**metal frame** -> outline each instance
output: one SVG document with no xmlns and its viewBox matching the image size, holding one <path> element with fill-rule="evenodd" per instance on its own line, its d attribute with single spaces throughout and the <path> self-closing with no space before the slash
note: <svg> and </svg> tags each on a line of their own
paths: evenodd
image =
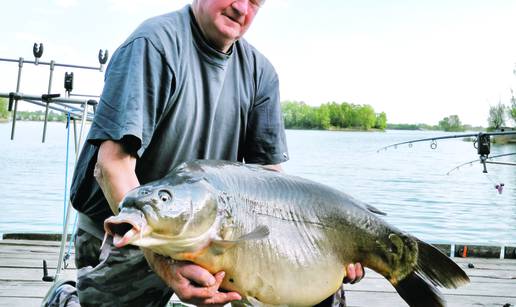
<svg viewBox="0 0 516 307">
<path fill-rule="evenodd" d="M 49 109 L 70 115 L 74 125 L 75 157 L 75 162 L 77 162 L 84 133 L 86 122 L 93 120 L 94 115 L 98 101 L 86 98 L 98 98 L 99 96 L 76 95 L 85 99 L 79 99 L 69 98 L 70 94 L 70 90 L 66 90 L 66 98 L 61 98 L 59 94 L 52 94 L 51 91 L 53 80 L 53 75 L 55 67 L 66 67 L 76 69 L 98 70 L 103 73 L 103 67 L 106 63 L 108 59 L 108 51 L 99 50 L 98 56 L 99 66 L 95 67 L 70 64 L 66 64 L 56 63 L 55 61 L 45 62 L 40 61 L 43 51 L 43 43 L 38 44 L 34 43 L 33 49 L 34 61 L 28 61 L 21 57 L 17 59 L 0 58 L 0 62 L 18 63 L 18 70 L 16 88 L 14 92 L 4 93 L 0 92 L 0 97 L 9 98 L 9 111 L 13 112 L 12 116 L 11 141 L 15 137 L 16 119 L 18 108 L 18 101 L 24 101 L 45 108 L 45 113 L 42 142 L 45 142 Z M 23 65 L 27 63 L 36 65 L 49 66 L 49 72 L 48 89 L 46 94 L 38 95 L 28 95 L 20 92 L 21 80 Z M 68 233 L 68 226 L 70 218 L 70 213 L 72 205 L 70 199 L 68 199 L 65 219 L 61 241 L 58 262 L 55 274 L 53 278 L 45 275 L 43 280 L 57 282 L 60 278 L 62 274 L 62 270 L 67 268 L 64 264 L 64 254 Z M 76 120 L 81 119 L 79 136 L 77 136 Z M 44 260 L 44 273 L 46 270 L 46 265 Z M 92 109 L 90 112 L 90 105 Z"/>
<path fill-rule="evenodd" d="M 35 43 L 33 47 L 33 54 L 36 60 L 32 61 L 25 60 L 23 57 L 16 59 L 0 58 L 0 62 L 18 63 L 18 73 L 17 78 L 16 91 L 8 94 L 4 93 L 0 93 L 0 97 L 9 98 L 9 111 L 13 111 L 11 134 L 11 140 L 14 139 L 16 124 L 16 118 L 18 107 L 18 101 L 23 100 L 41 106 L 44 102 L 45 112 L 44 127 L 43 129 L 42 142 L 45 142 L 48 119 L 48 114 L 50 109 L 62 112 L 68 112 L 69 106 L 60 104 L 61 107 L 65 107 L 65 109 L 59 108 L 52 108 L 49 103 L 59 103 L 84 104 L 84 100 L 80 100 L 65 98 L 58 98 L 61 94 L 51 94 L 51 90 L 53 81 L 53 75 L 55 67 L 65 67 L 78 69 L 95 70 L 103 72 L 103 67 L 108 59 L 108 51 L 99 50 L 98 57 L 99 67 L 57 63 L 55 61 L 45 62 L 40 61 L 44 48 L 42 43 L 39 44 Z M 22 70 L 25 63 L 30 64 L 46 66 L 49 66 L 49 77 L 47 93 L 40 96 L 28 95 L 24 95 L 20 93 Z M 74 111 L 78 109 L 69 108 Z M 88 104 L 93 104 L 91 100 Z M 68 91 L 66 95 L 70 95 Z"/>
</svg>

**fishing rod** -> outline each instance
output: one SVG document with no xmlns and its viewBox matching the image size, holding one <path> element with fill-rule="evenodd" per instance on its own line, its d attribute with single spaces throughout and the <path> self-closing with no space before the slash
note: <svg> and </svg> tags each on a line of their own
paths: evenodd
<svg viewBox="0 0 516 307">
<path fill-rule="evenodd" d="M 497 155 L 488 157 L 484 160 L 480 159 L 470 161 L 459 165 L 450 170 L 446 173 L 446 175 L 450 175 L 450 173 L 456 170 L 458 170 L 462 167 L 466 165 L 470 165 L 471 167 L 474 162 L 480 162 L 482 163 L 484 168 L 483 172 L 487 177 L 494 185 L 494 188 L 499 192 L 497 193 L 502 194 L 505 184 L 502 182 L 494 182 L 494 180 L 489 177 L 487 173 L 486 164 L 494 164 L 501 165 L 516 166 L 516 163 L 509 162 L 491 161 L 490 160 L 497 158 L 509 156 L 514 155 L 516 155 L 516 152 L 512 153 L 510 153 Z"/>
<path fill-rule="evenodd" d="M 489 158 L 491 143 L 491 136 L 516 135 L 516 131 L 501 131 L 499 132 L 483 132 L 464 134 L 451 135 L 445 136 L 426 138 L 419 139 L 407 141 L 389 145 L 381 148 L 377 150 L 378 153 L 383 150 L 387 151 L 386 150 L 390 148 L 397 148 L 398 146 L 407 144 L 411 148 L 414 143 L 429 141 L 431 142 L 430 146 L 432 150 L 437 148 L 437 140 L 459 138 L 471 137 L 475 137 L 473 144 L 474 148 L 476 148 L 480 163 L 483 165 L 483 173 L 488 173 L 486 164 L 495 164 L 512 166 L 516 166 L 516 163 L 505 162 L 501 162 L 489 161 L 490 157 Z M 466 162 L 464 165 L 477 161 L 476 160 L 471 162 Z"/>
<path fill-rule="evenodd" d="M 492 159 L 509 156 L 514 155 L 516 155 L 516 152 L 512 153 L 510 153 L 497 155 L 488 157 L 485 162 L 487 164 L 492 164 L 505 165 L 516 166 L 516 163 L 509 162 L 489 161 Z M 471 165 L 476 162 L 481 162 L 481 160 L 480 159 L 476 159 L 459 165 L 453 168 L 446 173 L 446 175 L 448 175 L 454 171 L 458 170 L 464 166 L 468 165 L 472 166 Z"/>
<path fill-rule="evenodd" d="M 398 146 L 408 144 L 410 148 L 415 143 L 429 141 L 431 141 L 431 148 L 436 150 L 437 146 L 437 140 L 446 139 L 459 138 L 472 137 L 476 137 L 475 143 L 482 138 L 486 136 L 489 141 L 490 136 L 511 135 L 515 135 L 516 131 L 506 131 L 502 132 L 482 132 L 467 134 L 452 135 L 446 136 L 427 138 L 412 140 L 398 143 L 389 145 L 381 148 L 377 150 L 378 153 L 383 150 L 386 150 L 390 148 L 397 148 Z M 477 148 L 475 144 L 475 148 Z"/>
</svg>

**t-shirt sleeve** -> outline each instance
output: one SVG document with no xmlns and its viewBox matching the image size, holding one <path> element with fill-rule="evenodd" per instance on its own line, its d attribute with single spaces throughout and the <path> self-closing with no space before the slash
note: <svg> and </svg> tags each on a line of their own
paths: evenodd
<svg viewBox="0 0 516 307">
<path fill-rule="evenodd" d="M 157 124 L 172 91 L 173 81 L 173 72 L 160 53 L 147 38 L 136 38 L 118 49 L 113 56 L 106 72 L 104 88 L 100 100 L 87 140 L 92 144 L 97 145 L 106 140 L 122 141 L 129 151 L 141 157 L 151 139 Z"/>
<path fill-rule="evenodd" d="M 288 160 L 288 154 L 284 127 L 279 95 L 279 83 L 277 75 L 272 67 L 267 72 L 263 74 L 261 80 L 259 80 L 254 103 L 249 115 L 247 127 L 245 152 L 244 159 L 246 163 L 255 163 L 264 165 L 269 164 L 278 164 Z"/>
</svg>

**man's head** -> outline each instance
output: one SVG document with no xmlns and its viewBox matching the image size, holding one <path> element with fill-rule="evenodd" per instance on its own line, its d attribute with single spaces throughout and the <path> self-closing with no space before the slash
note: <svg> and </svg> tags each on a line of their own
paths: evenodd
<svg viewBox="0 0 516 307">
<path fill-rule="evenodd" d="M 238 39 L 243 36 L 251 24 L 260 6 L 266 0 L 193 0 L 192 7 L 196 20 L 200 27 L 203 34 L 206 38 L 214 47 L 223 52 L 227 52 L 233 43 Z"/>
</svg>

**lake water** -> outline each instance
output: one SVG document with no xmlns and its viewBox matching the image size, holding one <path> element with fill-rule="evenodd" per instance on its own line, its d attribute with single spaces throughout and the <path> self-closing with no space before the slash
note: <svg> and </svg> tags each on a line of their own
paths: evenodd
<svg viewBox="0 0 516 307">
<path fill-rule="evenodd" d="M 481 165 L 476 163 L 446 175 L 449 170 L 462 163 L 478 159 L 473 144 L 459 139 L 439 141 L 436 149 L 432 150 L 428 142 L 414 144 L 412 148 L 404 146 L 377 153 L 378 148 L 397 142 L 446 134 L 442 132 L 406 131 L 368 132 L 344 132 L 287 130 L 287 138 L 291 160 L 284 165 L 286 172 L 311 179 L 335 187 L 388 213 L 385 218 L 391 223 L 425 240 L 436 243 L 467 243 L 516 245 L 516 167 L 488 165 L 489 175 L 483 175 Z M 41 144 L 42 122 L 18 122 L 14 141 L 10 140 L 10 123 L 0 124 L 0 233 L 23 232 L 60 232 L 62 228 L 65 179 L 66 139 L 65 125 L 61 123 L 49 123 L 46 143 Z M 516 152 L 516 145 L 493 146 L 491 155 Z M 499 195 L 493 186 L 501 181 L 506 185 L 503 193 Z M 70 177 L 73 170 L 74 151 L 70 150 Z M 516 156 L 510 156 L 502 160 L 516 162 Z"/>
</svg>

